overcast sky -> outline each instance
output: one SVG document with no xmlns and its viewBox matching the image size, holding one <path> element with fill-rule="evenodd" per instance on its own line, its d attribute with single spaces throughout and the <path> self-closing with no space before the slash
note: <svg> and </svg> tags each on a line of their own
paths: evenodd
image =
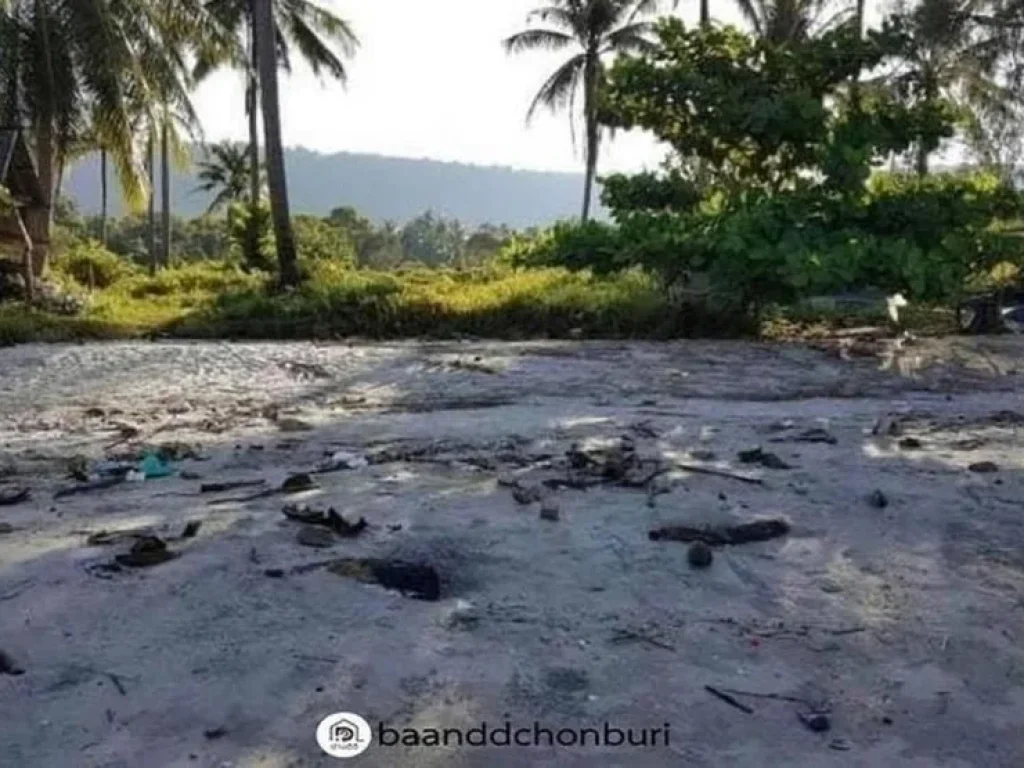
<svg viewBox="0 0 1024 768">
<path fill-rule="evenodd" d="M 578 170 L 582 160 L 573 150 L 567 116 L 542 113 L 526 128 L 523 115 L 539 86 L 567 54 L 535 51 L 508 57 L 502 49 L 500 40 L 524 28 L 528 11 L 544 3 L 533 0 L 321 0 L 350 22 L 360 39 L 361 47 L 350 64 L 347 90 L 333 82 L 321 84 L 307 71 L 297 68 L 294 76 L 281 80 L 284 143 L 325 152 L 349 151 L 547 170 Z M 242 83 L 238 73 L 219 73 L 201 87 L 196 99 L 208 140 L 246 139 Z M 633 170 L 656 165 L 665 152 L 645 135 L 623 135 L 602 149 L 601 171 Z M 731 1 L 712 0 L 712 13 L 723 21 L 738 21 Z M 695 22 L 699 0 L 682 0 L 678 12 L 687 22 Z"/>
</svg>

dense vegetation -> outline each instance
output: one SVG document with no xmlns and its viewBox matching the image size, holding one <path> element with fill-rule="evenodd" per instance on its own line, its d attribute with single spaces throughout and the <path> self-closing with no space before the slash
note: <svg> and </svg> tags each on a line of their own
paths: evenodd
<svg viewBox="0 0 1024 768">
<path fill-rule="evenodd" d="M 1024 6 L 1012 0 L 920 0 L 889 15 L 877 29 L 863 31 L 863 4 L 826 19 L 822 3 L 738 3 L 753 32 L 716 24 L 705 3 L 697 29 L 672 16 L 653 21 L 661 4 L 647 0 L 558 0 L 532 14 L 530 28 L 504 42 L 510 52 L 539 48 L 576 50 L 540 89 L 532 107 L 581 108 L 586 176 L 582 216 L 538 233 L 487 225 L 471 230 L 431 211 L 403 223 L 375 223 L 348 206 L 321 217 L 290 213 L 276 102 L 277 68 L 288 70 L 292 48 L 325 75 L 344 81 L 344 59 L 355 54 L 356 35 L 341 19 L 312 3 L 289 0 L 168 0 L 149 4 L 90 2 L 88 11 L 60 0 L 23 1 L 0 6 L 0 35 L 17 44 L 5 49 L 3 106 L 28 124 L 49 199 L 46 219 L 26 222 L 47 248 L 27 251 L 26 285 L 46 275 L 76 302 L 48 302 L 32 311 L 16 305 L 0 311 L 0 339 L 165 333 L 241 336 L 555 335 L 663 336 L 746 331 L 817 294 L 855 291 L 900 292 L 917 305 L 950 305 L 967 289 L 1017 277 L 1024 255 L 1021 223 L 1022 197 L 1012 182 L 1022 143 L 1020 51 Z M 214 145 L 200 165 L 199 180 L 214 202 L 207 215 L 189 221 L 174 217 L 166 181 L 159 227 L 152 190 L 157 146 L 166 180 L 179 133 L 195 127 L 189 96 L 196 81 L 219 65 L 245 71 L 252 140 L 247 146 Z M 123 191 L 150 212 L 120 218 L 79 216 L 59 195 L 63 166 L 92 148 L 112 158 Z M 609 223 L 588 220 L 600 138 L 623 128 L 643 130 L 661 140 L 668 154 L 660 172 L 602 178 Z M 964 173 L 933 173 L 932 156 L 955 143 L 976 162 Z M 144 43 L 99 55 L 111 24 L 137 29 Z M 51 27 L 78 41 L 50 70 L 37 65 L 53 54 Z M 266 147 L 259 152 L 256 106 L 262 112 Z M 52 313 L 77 303 L 82 310 L 71 320 Z M 278 39 L 276 59 L 260 39 Z"/>
</svg>

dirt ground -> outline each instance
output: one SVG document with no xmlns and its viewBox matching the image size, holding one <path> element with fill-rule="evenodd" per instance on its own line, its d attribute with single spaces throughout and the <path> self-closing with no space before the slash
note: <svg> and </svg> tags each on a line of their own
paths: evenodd
<svg viewBox="0 0 1024 768">
<path fill-rule="evenodd" d="M 670 744 L 653 747 L 384 748 L 374 743 L 353 766 L 709 766 L 1020 767 L 1024 757 L 1024 339 L 1002 338 L 937 340 L 843 356 L 830 349 L 737 342 L 338 344 L 134 343 L 16 347 L 0 350 L 0 494 L 28 487 L 30 500 L 0 507 L 0 645 L 14 674 L 0 674 L 0 764 L 27 768 L 270 767 L 345 765 L 320 751 L 313 736 L 321 717 L 343 710 L 397 728 L 472 728 L 482 721 L 551 727 L 670 728 Z M 64 496 L 71 458 L 137 457 L 145 447 L 174 442 L 194 446 L 199 456 L 176 462 L 179 475 Z M 648 537 L 659 526 L 734 523 L 783 516 L 792 528 L 775 540 L 716 547 L 710 568 L 690 567 L 687 544 Z M 342 557 L 380 557 L 431 565 L 441 577 L 440 600 L 421 600 L 340 574 L 324 564 Z M 351 523 L 365 515 L 369 529 L 320 549 L 298 542 L 307 528 L 281 514 L 285 503 L 335 508 Z M 270 490 L 339 450 L 369 459 L 369 465 L 312 475 L 317 488 L 235 501 L 261 488 L 200 494 L 201 483 L 265 480 Z M 179 556 L 148 568 L 109 567 L 137 538 L 89 546 L 89 534 L 146 527 Z M 826 711 L 831 729 L 814 733 L 797 716 Z M 737 454 L 759 446 L 779 462 L 742 463 Z M 541 519 L 538 496 L 558 508 L 558 520 Z M 193 520 L 202 523 L 194 538 L 178 538 Z"/>
</svg>

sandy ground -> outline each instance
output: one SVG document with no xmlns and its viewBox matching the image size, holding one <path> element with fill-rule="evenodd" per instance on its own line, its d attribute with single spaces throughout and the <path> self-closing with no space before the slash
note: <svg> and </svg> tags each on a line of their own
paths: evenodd
<svg viewBox="0 0 1024 768">
<path fill-rule="evenodd" d="M 1011 767 L 1024 765 L 1024 379 L 1024 340 L 1007 337 L 980 341 L 930 340 L 891 355 L 845 359 L 815 348 L 740 343 L 148 344 L 25 346 L 0 350 L 0 488 L 29 487 L 32 499 L 0 510 L 0 646 L 25 674 L 0 676 L 0 764 L 20 767 L 319 766 L 342 764 L 318 750 L 313 733 L 325 714 L 346 710 L 395 727 L 472 727 L 482 721 L 558 727 L 671 727 L 671 743 L 654 748 L 385 748 L 375 745 L 351 763 L 368 766 L 807 766 Z M 623 437 L 665 472 L 640 489 L 616 483 L 547 491 L 561 518 L 549 522 L 496 481 L 517 473 L 524 488 L 565 475 L 565 450 Z M 179 462 L 187 474 L 56 499 L 70 456 L 101 458 L 173 440 L 198 445 L 203 459 Z M 684 543 L 648 539 L 659 525 L 736 522 L 777 514 L 792 521 L 791 533 L 772 541 L 717 548 L 710 569 L 691 569 Z M 430 563 L 443 577 L 440 601 L 420 601 L 304 564 L 364 554 Z M 239 493 L 199 494 L 200 482 L 264 479 L 273 485 L 340 449 L 375 458 L 368 467 L 316 475 L 317 490 L 209 505 Z M 371 528 L 326 550 L 302 546 L 281 511 L 286 502 L 334 507 L 351 520 L 365 515 Z M 88 533 L 149 526 L 181 556 L 151 568 L 100 571 L 125 545 L 86 546 Z M 778 455 L 790 470 L 739 464 L 736 452 L 758 445 Z M 831 730 L 815 734 L 796 715 L 813 706 L 830 711 Z M 680 463 L 744 473 L 762 484 L 677 469 Z M 745 712 L 707 693 L 705 686 L 784 697 L 734 696 Z M 828 430 L 836 443 L 800 443 L 795 437 L 812 427 Z M 203 523 L 196 538 L 174 541 L 189 520 Z M 989 460 L 997 472 L 972 472 L 967 466 Z M 883 509 L 868 502 L 875 489 L 889 498 Z"/>
</svg>

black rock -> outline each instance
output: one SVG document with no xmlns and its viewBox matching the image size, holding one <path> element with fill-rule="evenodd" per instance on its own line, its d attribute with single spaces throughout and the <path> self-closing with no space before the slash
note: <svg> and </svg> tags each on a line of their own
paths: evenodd
<svg viewBox="0 0 1024 768">
<path fill-rule="evenodd" d="M 799 717 L 802 723 L 810 730 L 816 732 L 826 732 L 830 730 L 831 724 L 827 715 L 823 713 L 811 712 L 813 713 L 799 713 Z"/>
<path fill-rule="evenodd" d="M 713 561 L 713 553 L 711 547 L 702 541 L 697 541 L 691 545 L 688 551 L 687 558 L 690 565 L 695 568 L 704 568 L 710 566 Z"/>
<path fill-rule="evenodd" d="M 889 503 L 887 496 L 880 490 L 876 489 L 869 497 L 869 502 L 873 507 L 881 509 L 887 507 Z"/>
</svg>

